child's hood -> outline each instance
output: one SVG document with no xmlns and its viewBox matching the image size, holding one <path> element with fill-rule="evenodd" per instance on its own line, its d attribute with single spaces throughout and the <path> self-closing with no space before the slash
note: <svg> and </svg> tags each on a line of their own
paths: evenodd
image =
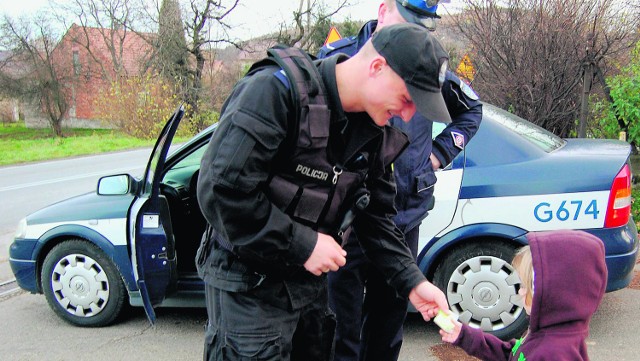
<svg viewBox="0 0 640 361">
<path fill-rule="evenodd" d="M 535 332 L 541 329 L 582 330 L 586 331 L 591 317 L 597 308 L 604 294 L 607 280 L 607 273 L 603 243 L 597 237 L 582 231 L 561 230 L 563 231 L 534 232 L 527 235 L 531 249 L 534 272 L 534 293 L 530 318 L 530 331 Z"/>
</svg>

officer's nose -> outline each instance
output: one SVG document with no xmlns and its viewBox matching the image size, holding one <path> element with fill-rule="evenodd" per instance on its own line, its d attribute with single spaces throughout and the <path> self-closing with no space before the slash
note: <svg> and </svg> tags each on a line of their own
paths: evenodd
<svg viewBox="0 0 640 361">
<path fill-rule="evenodd" d="M 416 111 L 416 107 L 415 104 L 411 103 L 405 105 L 400 113 L 401 119 L 405 122 L 409 122 L 414 115 Z"/>
</svg>

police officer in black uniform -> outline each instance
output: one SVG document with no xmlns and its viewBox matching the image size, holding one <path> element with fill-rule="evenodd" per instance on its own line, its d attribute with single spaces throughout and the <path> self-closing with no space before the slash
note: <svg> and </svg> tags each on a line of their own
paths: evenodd
<svg viewBox="0 0 640 361">
<path fill-rule="evenodd" d="M 472 88 L 454 75 L 451 71 L 447 71 L 442 89 L 442 93 L 452 120 L 438 136 L 432 140 L 433 121 L 442 121 L 436 118 L 427 118 L 418 112 L 409 123 L 394 116 L 389 123 L 409 135 L 410 145 L 394 163 L 394 173 L 397 186 L 396 207 L 398 212 L 394 220 L 403 233 L 413 256 L 417 256 L 419 232 L 419 226 L 435 203 L 433 192 L 437 178 L 434 171 L 449 164 L 476 132 L 482 118 L 482 105 Z M 343 248 L 348 252 L 346 266 L 328 275 L 330 304 L 337 317 L 335 361 L 380 360 L 393 361 L 398 359 L 402 343 L 403 326 L 408 306 L 407 298 L 399 297 L 394 288 L 387 283 L 384 277 L 364 254 L 358 244 L 356 231 Z M 437 0 L 385 0 L 379 5 L 378 19 L 367 22 L 356 36 L 342 39 L 324 46 L 318 54 L 319 58 L 340 54 L 354 55 L 362 46 L 376 31 L 389 25 L 406 22 L 414 23 L 434 31 L 437 17 Z"/>
<path fill-rule="evenodd" d="M 368 205 L 358 212 L 353 222 L 363 248 L 400 295 L 408 297 L 427 321 L 439 310 L 448 308 L 444 294 L 423 277 L 393 220 L 395 189 L 391 164 L 407 144 L 406 135 L 386 124 L 391 114 L 409 120 L 418 108 L 422 114 L 440 118 L 448 116 L 440 91 L 448 57 L 439 43 L 424 29 L 415 25 L 392 25 L 379 32 L 354 57 L 336 56 L 314 63 L 321 79 L 317 87 L 326 91 L 326 112 L 319 106 L 311 106 L 303 113 L 297 108 L 300 103 L 290 92 L 291 76 L 275 66 L 257 67 L 239 82 L 223 106 L 220 123 L 202 160 L 197 190 L 200 207 L 209 224 L 197 256 L 198 271 L 205 281 L 208 319 L 205 337 L 205 360 L 259 359 L 264 360 L 331 360 L 335 319 L 328 306 L 326 274 L 344 265 L 346 253 L 341 247 L 338 229 L 355 202 L 363 194 L 369 197 Z M 330 121 L 319 121 L 324 113 Z"/>
</svg>

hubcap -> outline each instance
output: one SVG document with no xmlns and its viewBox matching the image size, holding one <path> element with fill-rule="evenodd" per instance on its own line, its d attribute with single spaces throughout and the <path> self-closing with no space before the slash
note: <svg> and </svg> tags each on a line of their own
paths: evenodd
<svg viewBox="0 0 640 361">
<path fill-rule="evenodd" d="M 519 317 L 523 310 L 522 298 L 517 295 L 516 285 L 521 282 L 510 264 L 500 258 L 489 256 L 478 256 L 465 261 L 455 269 L 447 286 L 447 294 L 452 310 L 459 314 L 459 319 L 473 327 L 482 329 L 484 331 L 495 331 L 507 327 Z"/>
<path fill-rule="evenodd" d="M 89 317 L 94 316 L 103 310 L 107 303 L 109 296 L 109 282 L 106 274 L 100 265 L 93 258 L 80 254 L 71 254 L 59 260 L 55 266 L 52 273 L 51 284 L 54 296 L 59 304 L 69 313 L 81 317 Z"/>
</svg>

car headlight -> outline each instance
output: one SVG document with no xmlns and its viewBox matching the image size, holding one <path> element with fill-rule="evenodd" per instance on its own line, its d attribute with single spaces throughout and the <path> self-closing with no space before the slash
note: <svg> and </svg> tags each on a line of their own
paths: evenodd
<svg viewBox="0 0 640 361">
<path fill-rule="evenodd" d="M 26 218 L 23 218 L 19 221 L 17 229 L 15 233 L 15 238 L 24 238 L 26 237 L 27 227 L 27 223 Z"/>
</svg>

